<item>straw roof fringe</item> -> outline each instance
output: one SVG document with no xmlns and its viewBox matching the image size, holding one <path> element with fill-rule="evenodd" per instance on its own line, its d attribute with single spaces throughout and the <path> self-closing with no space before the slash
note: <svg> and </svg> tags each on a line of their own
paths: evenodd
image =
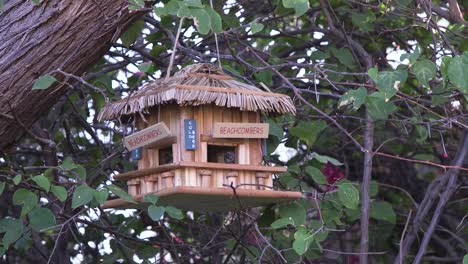
<svg viewBox="0 0 468 264">
<path fill-rule="evenodd" d="M 182 106 L 196 106 L 206 104 L 214 104 L 218 106 L 239 108 L 244 111 L 251 111 L 274 112 L 282 114 L 287 113 L 295 114 L 296 110 L 289 96 L 277 93 L 265 92 L 258 88 L 235 80 L 231 77 L 223 73 L 220 69 L 213 65 L 204 63 L 191 65 L 186 67 L 169 78 L 157 80 L 146 84 L 141 89 L 130 96 L 121 100 L 105 106 L 100 112 L 98 116 L 98 120 L 109 120 L 119 118 L 120 116 L 133 114 L 138 112 L 147 113 L 149 108 L 153 106 L 174 102 Z"/>
</svg>

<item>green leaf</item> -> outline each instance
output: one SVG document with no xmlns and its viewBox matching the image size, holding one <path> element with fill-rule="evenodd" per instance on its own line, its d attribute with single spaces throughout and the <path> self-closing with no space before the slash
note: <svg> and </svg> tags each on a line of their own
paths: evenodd
<svg viewBox="0 0 468 264">
<path fill-rule="evenodd" d="M 395 224 L 396 222 L 396 215 L 390 203 L 382 201 L 378 202 L 375 202 L 371 203 L 370 213 L 370 217 L 374 219 L 386 221 L 390 223 Z"/>
<path fill-rule="evenodd" d="M 64 202 L 67 198 L 67 192 L 65 188 L 61 186 L 52 185 L 51 188 L 51 192 L 60 200 L 58 201 Z"/>
<path fill-rule="evenodd" d="M 21 217 L 22 216 L 23 216 L 30 212 L 33 208 L 37 206 L 38 202 L 38 196 L 34 193 L 26 189 L 22 188 L 19 188 L 14 194 L 12 200 L 14 205 L 22 205 Z"/>
<path fill-rule="evenodd" d="M 329 162 L 332 164 L 336 166 L 340 166 L 344 164 L 340 162 L 334 158 L 325 155 L 321 155 L 315 152 L 314 152 L 311 154 L 312 158 L 316 159 L 317 161 L 323 164 L 325 164 Z"/>
<path fill-rule="evenodd" d="M 428 82 L 433 79 L 436 75 L 437 68 L 436 67 L 435 63 L 430 60 L 426 59 L 422 59 L 424 60 L 417 61 L 410 69 L 412 74 L 413 73 L 421 84 L 429 88 L 430 87 Z"/>
<path fill-rule="evenodd" d="M 200 34 L 204 35 L 208 34 L 211 28 L 210 17 L 207 12 L 203 9 L 199 9 L 195 8 L 190 10 L 191 13 L 194 18 L 195 25 L 200 33 Z"/>
<path fill-rule="evenodd" d="M 152 65 L 152 63 L 143 63 L 139 65 L 138 68 L 141 72 L 146 73 L 148 72 Z"/>
<path fill-rule="evenodd" d="M 359 87 L 358 89 L 354 90 L 349 90 L 344 94 L 341 96 L 338 102 L 338 108 L 348 105 L 352 103 L 353 105 L 353 110 L 357 111 L 360 107 L 365 101 L 367 95 L 367 91 L 368 90 L 363 87 Z"/>
<path fill-rule="evenodd" d="M 107 185 L 106 188 L 107 188 L 113 193 L 124 200 L 130 203 L 136 203 L 135 199 L 129 194 L 125 191 L 119 187 L 115 185 L 111 184 L 112 185 Z"/>
<path fill-rule="evenodd" d="M 311 59 L 315 61 L 318 60 L 324 60 L 330 58 L 330 54 L 327 52 L 325 52 L 318 50 L 314 51 L 313 51 L 311 55 Z"/>
<path fill-rule="evenodd" d="M 349 49 L 345 48 L 335 49 L 337 48 L 332 48 L 331 51 L 335 58 L 336 57 L 337 58 L 339 62 L 346 66 L 347 68 L 352 69 L 356 69 L 357 64 L 356 66 L 355 60 L 352 54 Z"/>
<path fill-rule="evenodd" d="M 161 206 L 150 205 L 148 208 L 148 214 L 153 221 L 158 221 L 162 218 L 163 214 L 164 216 L 165 208 Z M 183 217 L 183 216 L 180 218 L 175 218 L 178 219 L 182 219 Z"/>
<path fill-rule="evenodd" d="M 419 46 L 416 46 L 414 52 L 410 54 L 409 53 L 403 54 L 400 57 L 400 61 L 402 62 L 406 59 L 408 59 L 410 64 L 414 64 L 417 60 L 419 58 L 421 49 L 420 48 Z"/>
<path fill-rule="evenodd" d="M 76 165 L 71 157 L 66 157 L 62 162 L 60 165 L 61 168 L 65 170 L 71 170 L 77 167 L 76 166 Z"/>
<path fill-rule="evenodd" d="M 446 56 L 442 57 L 442 62 L 440 66 L 441 73 L 444 80 L 447 80 L 448 76 L 448 69 L 451 62 L 453 58 L 449 56 Z"/>
<path fill-rule="evenodd" d="M 38 207 L 33 210 L 28 214 L 29 218 L 29 224 L 33 230 L 37 231 L 38 232 L 48 229 L 56 225 L 56 221 L 54 216 L 50 209 Z"/>
<path fill-rule="evenodd" d="M 369 191 L 370 197 L 375 197 L 378 193 L 378 182 L 374 180 L 373 179 L 370 183 L 370 189 Z"/>
<path fill-rule="evenodd" d="M 295 12 L 295 16 L 297 17 L 301 16 L 307 12 L 310 6 L 309 5 L 309 0 L 282 0 L 283 6 L 286 8 L 294 8 Z"/>
<path fill-rule="evenodd" d="M 374 120 L 383 120 L 388 119 L 388 116 L 396 110 L 396 108 L 394 104 L 390 102 L 387 102 L 382 98 L 383 96 L 377 92 L 372 93 L 374 94 L 369 95 L 366 99 L 366 103 L 367 109 L 369 113 Z"/>
<path fill-rule="evenodd" d="M 36 184 L 47 192 L 51 191 L 50 190 L 51 184 L 48 178 L 43 175 L 39 175 L 31 178 Z"/>
<path fill-rule="evenodd" d="M 463 264 L 468 264 L 468 254 L 465 254 L 465 255 L 463 259 Z"/>
<path fill-rule="evenodd" d="M 145 4 L 144 1 L 145 0 L 128 0 L 128 9 L 131 10 L 137 10 L 143 8 Z"/>
<path fill-rule="evenodd" d="M 192 7 L 196 7 L 203 8 L 203 4 L 202 4 L 201 0 L 185 0 L 182 2 L 185 6 Z"/>
<path fill-rule="evenodd" d="M 294 237 L 293 248 L 295 252 L 299 255 L 303 255 L 308 249 L 310 245 L 314 240 L 314 236 L 303 227 L 301 227 L 295 232 Z"/>
<path fill-rule="evenodd" d="M 165 209 L 166 213 L 172 218 L 179 220 L 180 220 L 184 218 L 184 216 L 181 210 L 171 206 L 166 206 Z"/>
<path fill-rule="evenodd" d="M 12 180 L 14 184 L 14 185 L 18 185 L 21 181 L 22 180 L 22 176 L 19 174 L 15 176 Z"/>
<path fill-rule="evenodd" d="M 144 24 L 142 20 L 138 20 L 129 27 L 126 32 L 124 32 L 120 38 L 124 46 L 129 47 L 136 41 L 141 34 Z"/>
<path fill-rule="evenodd" d="M 100 205 L 105 204 L 103 203 L 107 201 L 109 194 L 109 193 L 107 189 L 102 189 L 98 190 L 95 190 L 93 194 L 93 195 L 96 200 Z"/>
<path fill-rule="evenodd" d="M 220 15 L 213 9 L 210 7 L 206 7 L 205 10 L 208 15 L 209 15 L 211 30 L 215 33 L 220 33 L 223 31 L 222 26 L 222 19 Z"/>
<path fill-rule="evenodd" d="M 6 186 L 5 182 L 0 182 L 0 195 L 2 195 L 5 188 L 5 184 Z"/>
<path fill-rule="evenodd" d="M 193 17 L 193 15 L 191 11 L 191 9 L 186 6 L 181 6 L 178 11 L 177 14 L 178 17 Z"/>
<path fill-rule="evenodd" d="M 284 131 L 282 127 L 277 124 L 274 120 L 270 119 L 268 120 L 269 126 L 269 135 L 271 135 L 275 137 L 280 140 L 283 138 Z"/>
<path fill-rule="evenodd" d="M 254 75 L 255 79 L 263 83 L 268 86 L 271 86 L 272 83 L 273 73 L 271 70 L 265 70 L 263 71 L 262 71 L 254 73 Z"/>
<path fill-rule="evenodd" d="M 264 29 L 264 25 L 255 21 L 250 24 L 251 28 L 251 33 L 254 34 L 255 34 L 262 31 Z"/>
<path fill-rule="evenodd" d="M 304 207 L 296 202 L 292 202 L 294 203 L 282 204 L 280 205 L 279 210 L 279 214 L 281 218 L 291 218 L 293 221 L 294 225 L 301 225 L 305 224 L 306 216 L 306 211 Z"/>
<path fill-rule="evenodd" d="M 56 82 L 57 80 L 56 78 L 50 75 L 44 75 L 39 78 L 35 80 L 32 90 L 43 90 L 48 88 Z"/>
<path fill-rule="evenodd" d="M 277 229 L 285 227 L 289 225 L 294 225 L 294 221 L 292 217 L 287 217 L 285 218 L 281 218 L 274 221 L 271 225 L 271 226 L 273 229 Z"/>
<path fill-rule="evenodd" d="M 155 205 L 157 202 L 159 198 L 159 197 L 153 194 L 149 194 L 145 195 L 142 199 L 142 202 L 151 203 L 149 204 Z"/>
<path fill-rule="evenodd" d="M 86 180 L 87 175 L 86 170 L 82 165 L 75 165 L 75 166 L 71 171 L 75 172 L 82 180 Z"/>
<path fill-rule="evenodd" d="M 450 81 L 460 90 L 465 93 L 468 93 L 468 75 L 467 71 L 468 67 L 468 52 L 464 52 L 463 55 L 455 56 L 457 57 L 453 58 L 448 67 L 448 76 Z"/>
<path fill-rule="evenodd" d="M 23 234 L 24 226 L 21 220 L 19 219 L 7 218 L 0 221 L 2 227 L 3 225 L 5 234 L 4 234 L 2 242 L 7 247 L 18 240 L 21 236 Z"/>
<path fill-rule="evenodd" d="M 92 201 L 92 200 L 94 196 L 94 189 L 93 189 L 86 185 L 79 185 L 75 190 L 72 197 L 72 208 L 74 209 L 83 205 L 85 205 Z"/>
<path fill-rule="evenodd" d="M 347 182 L 343 182 L 345 183 L 338 184 L 338 197 L 342 204 L 346 207 L 350 209 L 354 209 L 358 207 L 360 199 L 359 192 L 357 188 L 351 183 Z"/>
<path fill-rule="evenodd" d="M 327 125 L 325 121 L 320 120 L 318 121 L 305 121 L 301 122 L 296 126 L 289 129 L 290 134 L 299 138 L 307 143 L 307 145 L 311 146 L 316 140 L 321 131 L 325 129 Z"/>
<path fill-rule="evenodd" d="M 308 167 L 305 167 L 305 171 L 316 183 L 321 184 L 327 184 L 327 180 L 326 179 L 322 172 L 318 169 L 314 167 L 310 166 L 306 166 Z"/>
<path fill-rule="evenodd" d="M 362 32 L 366 32 L 371 31 L 374 29 L 374 23 L 376 19 L 375 13 L 367 9 L 367 11 L 363 13 L 353 12 L 351 18 L 353 24 L 359 28 Z"/>
<path fill-rule="evenodd" d="M 378 72 L 376 68 L 372 68 L 368 70 L 368 74 L 376 84 L 378 89 L 384 96 L 385 101 L 387 101 L 391 98 L 397 93 L 399 89 L 406 81 L 408 74 L 407 70 L 402 70 L 386 71 Z"/>
</svg>

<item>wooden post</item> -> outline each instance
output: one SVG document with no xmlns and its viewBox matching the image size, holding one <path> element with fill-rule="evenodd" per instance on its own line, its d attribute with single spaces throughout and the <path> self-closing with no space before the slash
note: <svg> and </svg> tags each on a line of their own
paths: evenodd
<svg viewBox="0 0 468 264">
<path fill-rule="evenodd" d="M 264 190 L 266 189 L 264 185 L 266 185 L 266 179 L 268 175 L 264 172 L 257 172 L 255 173 L 256 181 L 256 185 L 257 183 L 256 189 L 260 190 Z"/>
<path fill-rule="evenodd" d="M 174 187 L 174 178 L 175 174 L 174 171 L 167 171 L 169 172 L 165 172 L 161 173 L 162 183 L 162 189 L 165 189 Z"/>
<path fill-rule="evenodd" d="M 199 171 L 200 179 L 201 177 L 201 187 L 205 187 L 207 188 L 211 187 L 212 183 L 212 172 L 211 170 L 207 170 L 203 169 Z"/>
<path fill-rule="evenodd" d="M 140 180 L 137 178 L 135 179 L 130 180 L 127 182 L 128 186 L 128 191 L 130 195 L 138 195 L 140 190 L 139 186 L 140 184 Z"/>
<path fill-rule="evenodd" d="M 158 176 L 156 175 L 152 175 L 145 177 L 146 185 L 146 193 L 157 192 L 158 190 Z"/>
<path fill-rule="evenodd" d="M 238 172 L 236 171 L 229 171 L 231 172 L 226 172 L 225 176 L 226 182 L 224 183 L 230 186 L 231 186 L 231 183 L 233 186 L 237 186 L 238 182 L 237 183 Z"/>
</svg>

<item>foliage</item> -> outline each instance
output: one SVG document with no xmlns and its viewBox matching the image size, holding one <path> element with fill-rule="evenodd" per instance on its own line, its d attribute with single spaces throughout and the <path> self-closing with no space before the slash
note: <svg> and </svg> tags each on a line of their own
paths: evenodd
<svg viewBox="0 0 468 264">
<path fill-rule="evenodd" d="M 103 58 L 72 82 L 55 73 L 40 73 L 32 88 L 39 93 L 60 81 L 70 86 L 69 92 L 26 135 L 9 148 L 0 152 L 0 254 L 13 264 L 18 256 L 26 262 L 72 260 L 76 262 L 146 262 L 161 262 L 162 257 L 180 263 L 355 263 L 366 256 L 376 263 L 390 263 L 396 260 L 402 235 L 424 237 L 432 220 L 441 216 L 425 248 L 418 239 L 406 247 L 405 262 L 412 262 L 420 250 L 427 261 L 466 261 L 467 222 L 466 217 L 466 161 L 453 185 L 443 179 L 439 191 L 432 191 L 457 159 L 467 129 L 468 59 L 466 25 L 457 21 L 444 1 L 414 1 L 321 1 L 293 0 L 214 2 L 203 0 L 174 0 L 158 2 L 132 0 L 127 3 L 130 11 L 149 10 L 144 17 L 130 25 Z M 198 62 L 217 62 L 216 32 L 223 71 L 243 81 L 290 95 L 297 105 L 297 116 L 265 116 L 271 127 L 264 161 L 289 167 L 287 172 L 276 175 L 274 188 L 301 191 L 305 198 L 294 202 L 226 213 L 202 212 L 184 212 L 174 207 L 161 205 L 154 194 L 143 197 L 138 210 L 103 210 L 101 206 L 106 200 L 119 197 L 130 203 L 137 203 L 121 183 L 112 179 L 116 174 L 136 169 L 122 145 L 122 138 L 132 131 L 131 122 L 128 126 L 116 122 L 98 123 L 95 116 L 106 102 L 119 100 L 148 82 L 165 76 L 179 23 L 182 29 L 175 62 L 177 67 Z M 366 208 L 361 184 L 365 153 L 372 153 L 372 183 L 366 188 L 371 198 Z M 385 253 L 359 255 L 362 209 L 369 214 L 369 251 Z M 437 201 L 448 190 L 454 190 L 441 211 L 431 206 L 420 216 L 422 200 Z M 373 150 L 365 150 L 365 126 L 373 123 Z M 37 8 L 49 8 L 45 2 L 35 1 Z M 420 228 L 412 228 L 417 215 L 420 219 Z"/>
</svg>

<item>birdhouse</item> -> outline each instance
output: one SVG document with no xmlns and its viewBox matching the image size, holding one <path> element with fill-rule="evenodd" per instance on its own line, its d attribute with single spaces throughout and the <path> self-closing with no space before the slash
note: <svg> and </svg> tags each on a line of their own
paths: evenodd
<svg viewBox="0 0 468 264">
<path fill-rule="evenodd" d="M 123 118 L 128 122 L 133 118 L 137 131 L 124 139 L 124 144 L 132 153 L 132 158 L 138 162 L 138 170 L 115 175 L 115 180 L 126 181 L 128 186 L 128 192 L 138 200 L 151 193 L 159 197 L 158 203 L 189 210 L 216 211 L 253 207 L 294 200 L 301 197 L 301 192 L 282 191 L 273 189 L 273 175 L 286 171 L 286 167 L 265 165 L 263 159 L 266 151 L 264 142 L 268 136 L 269 124 L 263 122 L 262 114 L 295 114 L 295 108 L 290 98 L 286 95 L 263 91 L 256 87 L 240 82 L 225 74 L 218 68 L 210 64 L 194 64 L 183 69 L 171 77 L 148 83 L 133 95 L 104 107 L 98 116 L 98 120 L 109 120 Z M 129 206 L 122 199 L 115 199 L 107 202 L 104 207 L 111 208 Z"/>
</svg>

